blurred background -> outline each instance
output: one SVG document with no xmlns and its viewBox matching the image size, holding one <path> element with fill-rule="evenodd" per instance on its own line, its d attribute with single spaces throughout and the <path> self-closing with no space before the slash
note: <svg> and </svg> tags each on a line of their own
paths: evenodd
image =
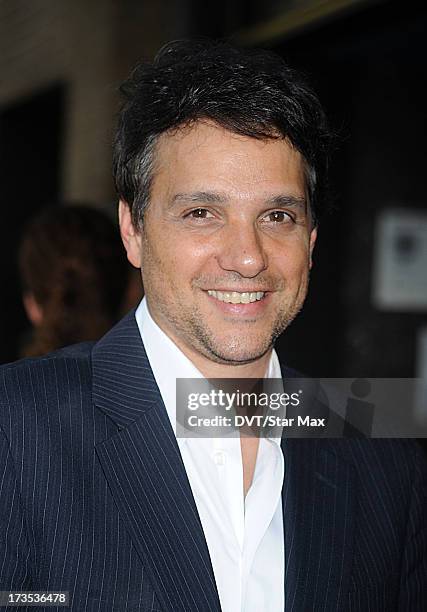
<svg viewBox="0 0 427 612">
<path fill-rule="evenodd" d="M 376 0 L 11 0 L 0 2 L 0 186 L 1 217 L 0 260 L 0 363 L 16 359 L 29 324 L 23 308 L 17 261 L 18 247 L 27 221 L 48 204 L 64 201 L 86 201 L 114 216 L 116 203 L 111 176 L 111 137 L 119 100 L 117 88 L 139 58 L 151 58 L 161 45 L 171 39 L 196 35 L 230 37 L 241 44 L 271 48 L 308 75 L 325 105 L 339 142 L 331 164 L 334 213 L 321 220 L 310 294 L 303 312 L 279 341 L 279 349 L 289 364 L 316 377 L 411 377 L 427 371 L 427 215 L 425 181 L 427 172 L 426 69 L 427 8 L 425 2 Z"/>
</svg>

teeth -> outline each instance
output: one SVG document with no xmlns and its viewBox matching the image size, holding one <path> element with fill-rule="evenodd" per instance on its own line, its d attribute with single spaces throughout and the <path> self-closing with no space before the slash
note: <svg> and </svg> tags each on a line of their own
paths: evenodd
<svg viewBox="0 0 427 612">
<path fill-rule="evenodd" d="M 258 301 L 264 297 L 265 292 L 224 292 L 212 290 L 208 290 L 208 294 L 223 302 L 237 304 L 242 303 L 246 304 Z"/>
</svg>

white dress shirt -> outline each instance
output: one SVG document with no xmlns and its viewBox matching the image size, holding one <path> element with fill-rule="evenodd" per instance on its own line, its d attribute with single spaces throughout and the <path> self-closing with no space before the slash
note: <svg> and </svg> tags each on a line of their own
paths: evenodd
<svg viewBox="0 0 427 612">
<path fill-rule="evenodd" d="M 222 612 L 284 612 L 284 538 L 281 495 L 284 473 L 284 460 L 278 439 L 261 438 L 259 446 L 252 485 L 244 498 L 243 472 L 240 437 L 224 438 L 177 438 L 179 447 L 204 531 L 219 594 Z M 176 433 L 176 378 L 203 378 L 202 374 L 152 319 L 144 297 L 136 312 L 136 319 L 150 364 L 173 428 Z M 273 350 L 265 377 L 282 378 L 277 354 Z"/>
</svg>

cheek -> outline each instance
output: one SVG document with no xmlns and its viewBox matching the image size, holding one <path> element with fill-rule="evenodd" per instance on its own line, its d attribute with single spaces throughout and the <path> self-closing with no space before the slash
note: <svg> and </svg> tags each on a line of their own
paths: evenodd
<svg viewBox="0 0 427 612">
<path fill-rule="evenodd" d="M 309 270 L 310 256 L 308 245 L 301 244 L 296 248 L 287 248 L 285 247 L 270 260 L 271 266 L 275 273 L 283 277 L 284 280 L 289 282 L 294 279 L 297 280 L 306 276 Z"/>
<path fill-rule="evenodd" d="M 181 247 L 180 242 L 175 238 L 163 238 L 155 243 L 151 242 L 144 245 L 142 251 L 142 277 L 147 292 L 154 292 L 159 295 L 163 295 L 172 294 L 177 295 L 184 285 L 188 284 L 197 267 L 197 257 L 192 253 L 188 253 Z"/>
<path fill-rule="evenodd" d="M 188 240 L 181 240 L 179 235 L 173 235 L 169 240 L 170 244 L 166 247 L 166 241 L 164 242 L 165 248 L 161 249 L 156 248 L 154 255 L 157 264 L 162 270 L 166 274 L 170 275 L 177 284 L 182 284 L 196 278 L 202 273 L 212 271 L 216 265 L 215 249 L 209 243 L 194 239 Z"/>
</svg>

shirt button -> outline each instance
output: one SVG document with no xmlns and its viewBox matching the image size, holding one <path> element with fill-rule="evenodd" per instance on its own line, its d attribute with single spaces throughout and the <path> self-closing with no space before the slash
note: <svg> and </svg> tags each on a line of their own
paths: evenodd
<svg viewBox="0 0 427 612">
<path fill-rule="evenodd" d="M 223 451 L 216 451 L 215 453 L 214 451 L 213 457 L 214 461 L 217 466 L 224 466 L 226 463 L 226 453 Z"/>
</svg>

